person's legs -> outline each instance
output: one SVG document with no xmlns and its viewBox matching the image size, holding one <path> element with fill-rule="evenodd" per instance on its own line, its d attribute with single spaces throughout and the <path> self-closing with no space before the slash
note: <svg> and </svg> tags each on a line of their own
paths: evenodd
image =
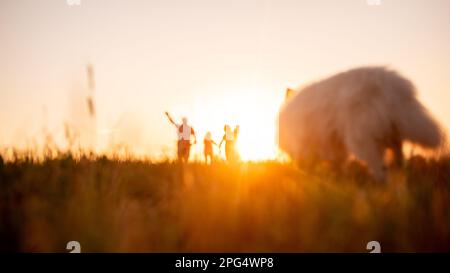
<svg viewBox="0 0 450 273">
<path fill-rule="evenodd" d="M 183 159 L 183 144 L 181 140 L 178 140 L 177 145 L 177 156 L 179 162 L 180 160 L 180 163 Z"/>
<path fill-rule="evenodd" d="M 231 162 L 235 161 L 236 158 L 235 153 L 235 145 L 234 141 L 227 141 L 225 145 L 225 150 L 227 161 Z"/>
<path fill-rule="evenodd" d="M 233 161 L 236 162 L 238 162 L 240 158 L 239 159 L 239 154 L 236 147 L 236 143 L 233 143 L 232 150 Z"/>
<path fill-rule="evenodd" d="M 209 155 L 210 164 L 214 163 L 213 162 L 213 155 L 211 152 Z"/>
<path fill-rule="evenodd" d="M 186 158 L 186 149 L 187 151 L 186 142 L 184 140 L 180 140 L 179 143 L 179 156 L 180 162 L 184 162 L 187 161 Z"/>
<path fill-rule="evenodd" d="M 205 164 L 208 164 L 208 155 L 209 157 L 211 153 L 210 149 L 211 148 L 206 145 L 208 144 L 205 144 L 204 151 Z"/>
<path fill-rule="evenodd" d="M 184 156 L 185 162 L 188 162 L 190 154 L 190 141 L 185 141 L 187 140 L 183 141 L 186 143 L 184 143 L 185 149 Z"/>
</svg>

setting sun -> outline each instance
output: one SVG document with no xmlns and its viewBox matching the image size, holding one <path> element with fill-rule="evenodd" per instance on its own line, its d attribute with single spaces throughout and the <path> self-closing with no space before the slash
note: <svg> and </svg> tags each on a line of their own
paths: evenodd
<svg viewBox="0 0 450 273">
<path fill-rule="evenodd" d="M 208 87 L 204 89 L 211 92 L 202 92 L 195 100 L 193 111 L 189 111 L 189 108 L 183 105 L 177 105 L 173 106 L 173 112 L 177 117 L 186 116 L 188 117 L 196 131 L 199 145 L 195 145 L 194 150 L 194 154 L 197 159 L 201 156 L 203 147 L 201 143 L 206 132 L 210 131 L 213 139 L 216 143 L 220 142 L 224 133 L 224 125 L 227 124 L 233 127 L 239 125 L 240 131 L 237 143 L 238 151 L 242 160 L 249 161 L 272 159 L 276 157 L 276 114 L 281 102 L 282 92 L 268 90 L 261 86 L 241 84 L 243 85 L 216 87 Z M 224 150 L 222 146 L 220 157 L 224 157 Z"/>
</svg>

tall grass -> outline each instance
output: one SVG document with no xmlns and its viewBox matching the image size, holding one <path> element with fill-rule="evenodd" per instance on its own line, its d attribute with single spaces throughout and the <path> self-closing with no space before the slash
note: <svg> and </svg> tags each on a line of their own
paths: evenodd
<svg viewBox="0 0 450 273">
<path fill-rule="evenodd" d="M 39 161 L 28 160 L 0 161 L 0 251 L 65 252 L 66 243 L 73 240 L 80 241 L 83 252 L 190 252 L 194 251 L 235 252 L 366 252 L 366 243 L 375 239 L 381 243 L 382 251 L 404 252 L 429 251 L 450 251 L 450 161 L 448 157 L 437 160 L 414 157 L 407 161 L 404 168 L 390 171 L 388 182 L 384 186 L 371 181 L 364 168 L 356 164 L 349 166 L 344 173 L 337 174 L 323 166 L 312 169 L 300 169 L 290 164 L 274 162 L 245 163 L 232 165 L 219 162 L 211 166 L 195 163 L 183 165 L 170 162 L 155 163 L 130 159 L 114 160 L 103 157 L 95 157 L 63 155 L 56 158 Z"/>
</svg>

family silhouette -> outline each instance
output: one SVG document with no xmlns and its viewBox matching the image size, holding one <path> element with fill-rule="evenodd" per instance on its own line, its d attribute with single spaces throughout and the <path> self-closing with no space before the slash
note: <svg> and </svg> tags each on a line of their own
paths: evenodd
<svg viewBox="0 0 450 273">
<path fill-rule="evenodd" d="M 227 162 L 235 162 L 239 160 L 239 154 L 237 150 L 236 145 L 239 133 L 239 124 L 233 130 L 230 125 L 226 124 L 224 127 L 224 134 L 219 144 L 218 144 L 212 139 L 212 135 L 210 131 L 205 134 L 203 142 L 204 147 L 203 151 L 205 163 L 208 164 L 212 164 L 215 158 L 213 145 L 218 146 L 220 154 L 222 144 L 225 142 L 225 154 Z M 194 130 L 192 126 L 188 124 L 188 119 L 184 116 L 181 123 L 176 123 L 169 113 L 165 111 L 165 113 L 170 123 L 176 127 L 178 139 L 177 144 L 177 157 L 180 162 L 187 162 L 189 159 L 191 146 L 197 143 L 197 138 Z"/>
</svg>

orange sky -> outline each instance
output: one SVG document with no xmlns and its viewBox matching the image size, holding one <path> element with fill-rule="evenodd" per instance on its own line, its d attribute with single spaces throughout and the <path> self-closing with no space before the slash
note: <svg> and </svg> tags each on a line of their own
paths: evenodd
<svg viewBox="0 0 450 273">
<path fill-rule="evenodd" d="M 170 110 L 177 119 L 187 115 L 202 138 L 207 130 L 211 130 L 215 139 L 219 141 L 224 123 L 241 124 L 243 156 L 248 159 L 274 156 L 275 117 L 286 86 L 299 85 L 358 65 L 388 65 L 412 79 L 418 88 L 420 98 L 448 129 L 450 122 L 449 108 L 450 36 L 450 0 L 384 0 L 380 6 L 368 6 L 365 0 L 345 0 L 293 1 L 255 0 L 139 1 L 81 0 L 81 6 L 68 6 L 65 0 L 4 0 L 0 5 L 0 147 L 25 146 L 42 138 L 42 129 L 44 125 L 60 142 L 64 135 L 63 122 L 81 125 L 87 118 L 82 100 L 88 94 L 85 67 L 88 62 L 93 63 L 96 77 L 96 88 L 94 95 L 96 106 L 97 150 L 104 150 L 111 142 L 127 144 L 135 152 L 157 158 L 164 154 L 171 154 L 176 134 L 163 115 L 163 110 Z M 197 152 L 201 150 L 201 145 L 196 145 Z"/>
</svg>

